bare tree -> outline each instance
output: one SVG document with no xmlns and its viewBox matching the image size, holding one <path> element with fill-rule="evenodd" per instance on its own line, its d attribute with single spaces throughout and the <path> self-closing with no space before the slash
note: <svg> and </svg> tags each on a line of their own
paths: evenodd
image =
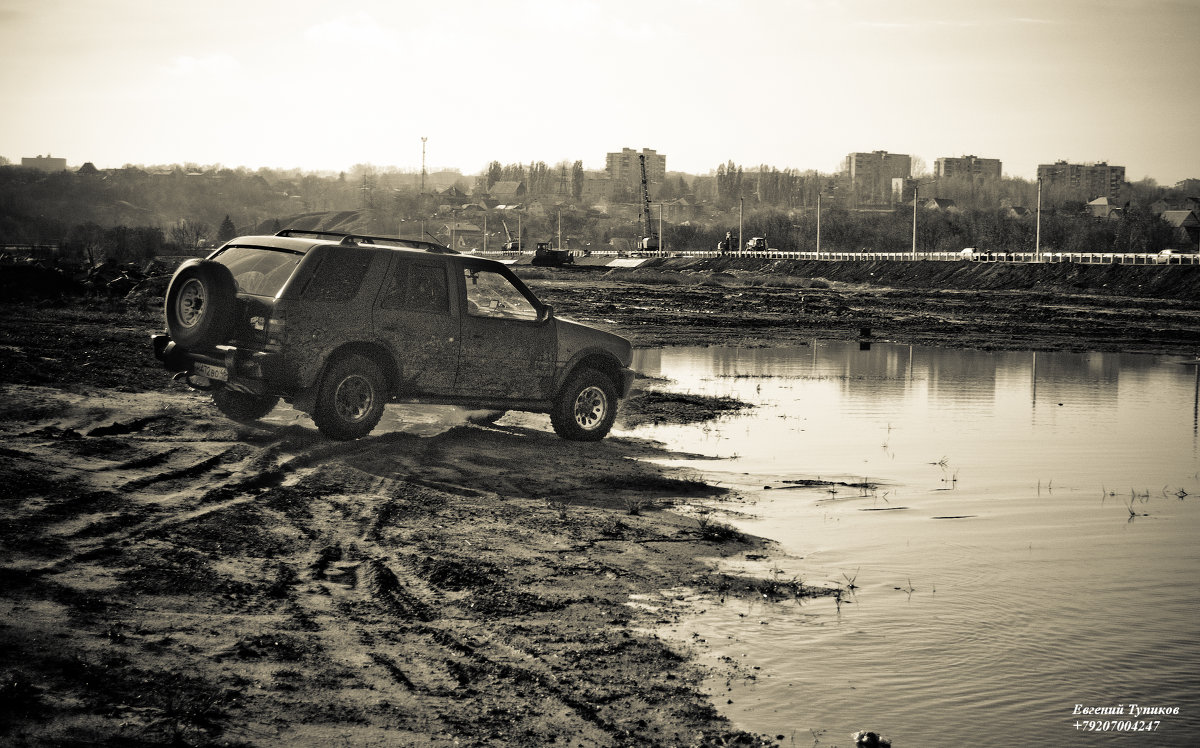
<svg viewBox="0 0 1200 748">
<path fill-rule="evenodd" d="M 187 219 L 182 219 L 169 230 L 170 237 L 180 248 L 195 249 L 201 246 L 207 240 L 211 233 L 210 227 L 204 223 Z"/>
</svg>

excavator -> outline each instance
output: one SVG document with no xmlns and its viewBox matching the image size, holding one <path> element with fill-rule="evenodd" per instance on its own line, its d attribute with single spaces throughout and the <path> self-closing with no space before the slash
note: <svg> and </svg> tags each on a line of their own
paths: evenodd
<svg viewBox="0 0 1200 748">
<path fill-rule="evenodd" d="M 643 236 L 639 243 L 639 248 L 643 250 L 658 250 L 660 246 L 660 240 L 658 234 L 653 232 L 652 225 L 645 157 L 645 153 L 638 155 L 640 164 L 641 176 L 641 186 L 643 206 L 642 214 Z"/>
<path fill-rule="evenodd" d="M 506 236 L 506 241 L 503 245 L 503 251 L 520 251 L 522 248 L 522 243 L 519 237 L 515 239 L 514 238 L 506 223 L 502 218 L 502 224 L 504 228 Z"/>
</svg>

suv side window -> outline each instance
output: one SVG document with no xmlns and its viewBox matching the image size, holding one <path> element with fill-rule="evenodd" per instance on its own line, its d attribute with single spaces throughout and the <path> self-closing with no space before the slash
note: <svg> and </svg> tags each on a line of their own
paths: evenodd
<svg viewBox="0 0 1200 748">
<path fill-rule="evenodd" d="M 356 248 L 342 247 L 335 253 L 331 252 L 323 257 L 302 295 L 307 300 L 323 303 L 339 303 L 348 301 L 356 296 L 369 269 L 372 259 L 372 251 Z"/>
<path fill-rule="evenodd" d="M 396 264 L 386 286 L 380 306 L 387 309 L 403 309 L 444 314 L 449 313 L 449 291 L 444 267 L 436 263 L 412 262 L 401 262 Z"/>
<path fill-rule="evenodd" d="M 527 298 L 501 274 L 494 271 L 470 268 L 464 268 L 468 315 L 481 317 L 513 319 L 536 321 L 538 317 L 537 310 Z"/>
</svg>

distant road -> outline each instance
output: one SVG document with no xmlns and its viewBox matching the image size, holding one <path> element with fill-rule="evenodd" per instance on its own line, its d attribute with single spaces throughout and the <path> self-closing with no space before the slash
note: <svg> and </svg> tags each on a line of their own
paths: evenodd
<svg viewBox="0 0 1200 748">
<path fill-rule="evenodd" d="M 723 255 L 716 250 L 679 250 L 619 252 L 614 250 L 594 250 L 589 253 L 579 250 L 571 250 L 577 264 L 614 265 L 628 266 L 638 264 L 630 260 L 666 257 L 738 257 L 762 259 L 777 259 L 833 261 L 943 261 L 985 263 L 1060 263 L 1150 265 L 1200 265 L 1200 254 L 1173 252 L 1169 254 L 1153 253 L 975 252 L 967 257 L 961 252 L 844 252 L 786 251 L 770 250 L 748 251 Z M 519 261 L 526 256 L 532 256 L 532 252 L 512 252 L 490 251 L 476 253 L 509 257 Z"/>
</svg>

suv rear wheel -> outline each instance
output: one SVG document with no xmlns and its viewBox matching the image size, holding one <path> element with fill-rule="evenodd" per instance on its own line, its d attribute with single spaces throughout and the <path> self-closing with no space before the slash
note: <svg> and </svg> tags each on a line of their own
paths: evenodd
<svg viewBox="0 0 1200 748">
<path fill-rule="evenodd" d="M 229 268 L 214 260 L 194 259 L 181 265 L 172 278 L 167 291 L 165 309 L 167 328 L 172 340 L 185 349 L 208 348 L 223 342 L 234 322 L 237 287 Z"/>
<path fill-rule="evenodd" d="M 224 388 L 219 388 L 212 391 L 212 397 L 216 406 L 226 417 L 238 422 L 250 422 L 258 420 L 270 413 L 278 403 L 280 398 L 272 395 L 253 395 Z"/>
<path fill-rule="evenodd" d="M 603 439 L 614 424 L 618 400 L 616 390 L 610 379 L 594 369 L 582 369 L 571 376 L 563 388 L 550 413 L 552 425 L 556 434 L 565 439 L 581 441 L 597 441 Z"/>
<path fill-rule="evenodd" d="M 364 356 L 353 354 L 342 358 L 333 363 L 323 377 L 312 417 L 321 433 L 334 440 L 351 440 L 365 436 L 371 432 L 381 418 L 386 402 L 386 382 L 379 365 L 374 361 Z"/>
</svg>

